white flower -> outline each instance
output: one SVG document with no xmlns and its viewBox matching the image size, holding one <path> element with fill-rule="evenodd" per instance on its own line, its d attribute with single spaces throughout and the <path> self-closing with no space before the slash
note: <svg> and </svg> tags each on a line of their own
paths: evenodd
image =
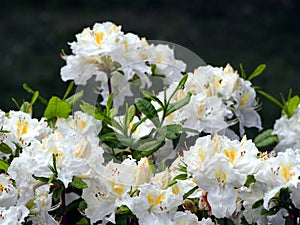
<svg viewBox="0 0 300 225">
<path fill-rule="evenodd" d="M 176 211 L 178 206 L 183 203 L 182 195 L 180 191 L 180 187 L 169 187 L 168 189 L 162 190 L 152 185 L 144 185 L 139 187 L 140 192 L 138 196 L 129 198 L 129 197 L 126 198 L 125 203 L 129 208 L 137 217 L 139 220 L 139 224 L 143 225 L 152 224 L 158 225 L 161 224 L 172 224 L 171 221 Z"/>
<path fill-rule="evenodd" d="M 200 132 L 213 133 L 225 129 L 228 125 L 224 120 L 226 115 L 226 111 L 221 99 L 215 96 L 207 97 L 201 93 L 196 95 L 192 95 L 189 104 L 182 108 L 181 117 L 185 120 L 183 125 L 189 128 L 197 130 Z"/>
<path fill-rule="evenodd" d="M 3 127 L 4 130 L 8 130 L 10 133 L 7 134 L 10 139 L 14 142 L 18 143 L 22 146 L 24 146 L 29 145 L 32 141 L 37 140 L 35 139 L 40 140 L 46 136 L 51 130 L 46 123 L 44 118 L 42 118 L 39 122 L 36 118 L 31 118 L 31 114 L 25 113 L 21 111 L 10 111 L 9 114 L 8 118 L 9 119 L 5 120 L 5 123 Z"/>
<path fill-rule="evenodd" d="M 246 220 L 249 224 L 257 223 L 258 224 L 267 224 L 267 219 L 266 217 L 261 215 L 261 211 L 263 207 L 263 206 L 253 209 L 252 206 L 254 203 L 261 199 L 263 199 L 265 192 L 267 189 L 267 185 L 258 181 L 252 184 L 251 184 L 249 188 L 245 187 L 241 187 L 241 197 L 243 201 L 243 207 L 245 208 L 242 212 L 243 215 Z"/>
<path fill-rule="evenodd" d="M 22 225 L 25 221 L 25 219 L 29 213 L 29 210 L 23 205 L 19 205 L 21 206 L 12 206 L 7 209 L 4 207 L 0 207 L 0 224 L 11 225 Z"/>
<path fill-rule="evenodd" d="M 295 149 L 300 148 L 300 104 L 299 104 L 293 115 L 289 118 L 285 115 L 284 115 L 279 119 L 275 122 L 273 134 L 277 135 L 279 140 L 278 144 L 275 148 L 275 150 L 280 151 L 282 151 L 288 148 L 292 148 Z"/>
<path fill-rule="evenodd" d="M 4 207 L 8 209 L 11 206 L 15 206 L 17 202 L 18 194 L 18 190 L 13 186 L 12 181 L 11 181 L 9 176 L 4 174 L 0 174 L 0 207 Z"/>
<path fill-rule="evenodd" d="M 59 225 L 59 223 L 47 212 L 51 209 L 52 203 L 52 194 L 49 194 L 50 189 L 50 185 L 45 185 L 38 187 L 35 191 L 35 196 L 33 200 L 28 204 L 26 205 L 32 205 L 30 208 L 30 216 L 28 219 L 28 223 L 30 220 L 33 224 L 40 225 Z"/>
<path fill-rule="evenodd" d="M 295 151 L 291 149 L 288 149 L 284 152 L 279 152 L 276 157 L 271 157 L 262 162 L 259 169 L 255 175 L 255 179 L 260 182 L 262 182 L 269 186 L 264 196 L 264 208 L 269 209 L 272 204 L 270 201 L 272 197 L 274 197 L 279 190 L 284 187 L 296 187 L 299 182 L 298 178 L 300 174 L 300 167 L 299 163 L 297 159 L 299 155 L 295 153 Z"/>
<path fill-rule="evenodd" d="M 70 43 L 71 48 L 73 53 L 78 55 L 87 56 L 94 55 L 98 55 L 109 52 L 113 50 L 117 47 L 120 41 L 119 39 L 123 36 L 123 32 L 121 31 L 121 27 L 114 24 L 110 22 L 105 22 L 103 23 L 95 23 L 92 29 L 86 28 L 80 33 L 76 35 L 77 41 Z"/>
<path fill-rule="evenodd" d="M 237 193 L 236 189 L 242 187 L 247 179 L 247 175 L 255 172 L 255 170 L 257 163 L 256 155 L 258 151 L 255 147 L 253 143 L 244 139 L 240 143 L 237 141 L 232 141 L 225 137 L 215 135 L 212 141 L 209 136 L 198 138 L 195 145 L 191 147 L 189 151 L 184 152 L 184 163 L 186 163 L 188 171 L 191 173 L 197 184 L 203 191 L 208 192 L 207 197 L 208 202 L 211 206 L 212 214 L 219 218 L 227 217 L 231 217 L 236 209 Z"/>
<path fill-rule="evenodd" d="M 106 73 L 103 72 L 99 70 L 96 64 L 95 65 L 96 59 L 93 58 L 95 57 L 85 57 L 77 55 L 68 55 L 70 56 L 66 56 L 62 57 L 66 60 L 67 65 L 61 68 L 61 77 L 63 81 L 74 80 L 75 84 L 78 85 L 86 85 L 88 80 L 94 75 L 96 76 L 96 81 L 98 81 L 106 79 L 107 77 Z"/>
<path fill-rule="evenodd" d="M 176 213 L 174 217 L 173 225 L 197 225 L 199 224 L 198 219 L 196 215 L 191 213 L 190 211 L 180 212 L 181 211 L 177 212 Z M 209 225 L 208 223 L 207 225 Z"/>
<path fill-rule="evenodd" d="M 138 181 L 135 176 L 137 167 L 135 161 L 130 159 L 126 159 L 121 164 L 117 163 L 110 162 L 100 170 L 94 171 L 90 178 L 84 181 L 88 184 L 88 188 L 83 190 L 82 197 L 86 202 L 88 206 L 85 212 L 86 216 L 91 219 L 92 224 L 102 219 L 106 216 L 109 216 L 108 220 L 115 223 L 115 210 L 123 204 L 123 200 L 130 190 L 130 187 L 135 185 Z"/>
<path fill-rule="evenodd" d="M 255 90 L 251 87 L 251 83 L 249 81 L 245 81 L 241 79 L 240 85 L 238 89 L 233 93 L 233 97 L 236 102 L 234 106 L 234 110 L 235 114 L 239 120 L 240 132 L 240 136 L 244 136 L 244 127 L 255 127 L 259 129 L 260 130 L 262 129 L 260 116 L 259 115 L 256 111 L 257 106 L 256 95 Z"/>
</svg>

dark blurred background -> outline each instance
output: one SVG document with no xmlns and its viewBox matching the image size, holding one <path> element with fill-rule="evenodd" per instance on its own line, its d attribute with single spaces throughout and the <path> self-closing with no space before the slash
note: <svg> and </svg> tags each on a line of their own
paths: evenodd
<svg viewBox="0 0 300 225">
<path fill-rule="evenodd" d="M 267 64 L 267 69 L 264 74 L 253 81 L 254 85 L 263 86 L 264 90 L 278 98 L 280 91 L 286 96 L 291 87 L 294 94 L 299 94 L 300 86 L 298 81 L 300 62 L 300 5 L 298 0 L 261 0 L 245 1 L 197 0 L 183 1 L 161 0 L 127 0 L 123 1 L 113 0 L 108 1 L 92 0 L 30 0 L 0 0 L 0 51 L 1 55 L 0 66 L 0 108 L 5 111 L 12 109 L 17 109 L 11 99 L 13 97 L 20 102 L 24 99 L 29 100 L 31 96 L 22 88 L 22 83 L 28 83 L 33 89 L 38 90 L 43 97 L 48 98 L 52 95 L 62 96 L 67 85 L 60 78 L 60 68 L 66 63 L 58 56 L 63 48 L 68 53 L 71 53 L 67 42 L 75 41 L 75 34 L 81 32 L 83 28 L 91 26 L 96 22 L 111 21 L 122 26 L 123 32 L 132 32 L 151 40 L 162 40 L 171 42 L 184 46 L 197 54 L 208 64 L 216 66 L 224 66 L 229 62 L 235 69 L 239 69 L 239 63 L 243 64 L 246 72 L 250 73 L 256 66 L 262 63 Z M 263 118 L 263 124 L 266 129 L 272 127 L 274 120 L 280 116 L 280 109 L 261 96 L 264 103 L 263 108 L 260 112 Z M 36 111 L 37 116 L 42 112 Z"/>
</svg>

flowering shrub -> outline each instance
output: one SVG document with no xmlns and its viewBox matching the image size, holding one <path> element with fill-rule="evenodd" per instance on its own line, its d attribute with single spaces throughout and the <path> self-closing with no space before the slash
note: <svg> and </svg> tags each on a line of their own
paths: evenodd
<svg viewBox="0 0 300 225">
<path fill-rule="evenodd" d="M 265 65 L 260 65 L 248 77 L 241 64 L 241 76 L 228 64 L 224 68 L 202 65 L 192 71 L 187 71 L 188 61 L 179 60 L 174 52 L 178 49 L 165 43 L 153 44 L 135 34 L 122 32 L 121 27 L 106 21 L 83 30 L 70 45 L 72 51 L 70 56 L 63 52 L 62 57 L 67 63 L 61 70 L 61 79 L 70 82 L 63 97 L 53 96 L 48 100 L 25 84 L 24 89 L 32 94 L 32 100 L 23 102 L 18 111 L 0 112 L 0 170 L 0 224 L 145 224 L 206 224 L 283 224 L 287 221 L 298 225 L 300 214 L 300 129 L 300 98 L 290 94 L 282 103 L 252 84 L 252 80 L 263 72 Z M 282 117 L 275 122 L 274 129 L 263 131 L 261 119 L 257 111 L 261 104 L 258 100 L 257 92 L 282 107 Z M 39 119 L 33 117 L 33 106 L 37 100 L 45 104 L 44 117 Z M 246 134 L 250 126 L 260 132 L 253 141 L 247 139 Z"/>
</svg>

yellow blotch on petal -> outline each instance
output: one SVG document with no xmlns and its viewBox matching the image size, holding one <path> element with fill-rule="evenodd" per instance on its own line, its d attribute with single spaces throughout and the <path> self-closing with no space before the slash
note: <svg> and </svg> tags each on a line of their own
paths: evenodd
<svg viewBox="0 0 300 225">
<path fill-rule="evenodd" d="M 176 184 L 172 185 L 172 190 L 173 194 L 178 195 L 180 192 L 178 185 L 179 184 Z"/>
<path fill-rule="evenodd" d="M 98 45 L 101 45 L 105 35 L 103 32 L 99 32 L 101 33 L 95 33 L 95 40 Z"/>
<path fill-rule="evenodd" d="M 157 63 L 161 63 L 165 61 L 164 60 L 163 56 L 158 56 L 157 59 Z"/>
<path fill-rule="evenodd" d="M 147 197 L 148 201 L 150 204 L 150 206 L 155 206 L 161 204 L 161 203 L 164 199 L 165 197 L 165 193 L 161 193 L 160 195 L 156 196 L 152 196 L 151 193 L 148 193 Z"/>
<path fill-rule="evenodd" d="M 280 165 L 280 170 L 282 174 L 282 175 L 286 182 L 290 181 L 295 174 L 292 170 L 292 164 L 290 164 L 287 166 L 283 164 Z"/>
<path fill-rule="evenodd" d="M 225 149 L 224 152 L 225 155 L 229 160 L 232 164 L 234 163 L 237 155 L 237 151 L 236 153 L 235 149 L 231 148 L 229 150 Z"/>
<path fill-rule="evenodd" d="M 17 122 L 17 126 L 16 133 L 17 131 L 17 136 L 20 137 L 20 136 L 25 134 L 28 133 L 29 127 L 29 125 L 27 121 L 23 119 L 19 118 Z"/>
<path fill-rule="evenodd" d="M 206 154 L 204 150 L 203 149 L 199 149 L 198 152 L 200 161 L 203 162 L 204 162 Z"/>
<path fill-rule="evenodd" d="M 116 184 L 115 182 L 111 182 L 111 185 L 113 192 L 119 196 L 121 196 L 123 193 L 124 189 L 124 185 L 122 184 Z"/>
<path fill-rule="evenodd" d="M 244 93 L 244 94 L 240 102 L 240 106 L 242 107 L 243 106 L 247 103 L 250 98 L 249 94 L 248 93 Z"/>
</svg>

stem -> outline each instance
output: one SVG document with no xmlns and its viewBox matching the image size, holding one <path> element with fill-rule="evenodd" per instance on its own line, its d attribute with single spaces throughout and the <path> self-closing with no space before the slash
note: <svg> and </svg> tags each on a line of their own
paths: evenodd
<svg viewBox="0 0 300 225">
<path fill-rule="evenodd" d="M 65 187 L 62 192 L 62 197 L 61 202 L 62 200 L 62 206 L 61 204 L 62 208 L 62 223 L 60 224 L 64 225 L 67 225 L 67 220 L 66 216 L 67 212 L 66 211 L 65 196 L 66 192 L 65 191 Z"/>
<path fill-rule="evenodd" d="M 228 221 L 227 218 L 224 218 L 224 225 L 228 225 Z"/>
<path fill-rule="evenodd" d="M 109 73 L 107 73 L 107 83 L 108 87 L 109 95 L 112 93 L 112 89 L 111 78 L 111 74 Z M 112 108 L 113 106 L 113 100 L 112 102 Z"/>
</svg>

